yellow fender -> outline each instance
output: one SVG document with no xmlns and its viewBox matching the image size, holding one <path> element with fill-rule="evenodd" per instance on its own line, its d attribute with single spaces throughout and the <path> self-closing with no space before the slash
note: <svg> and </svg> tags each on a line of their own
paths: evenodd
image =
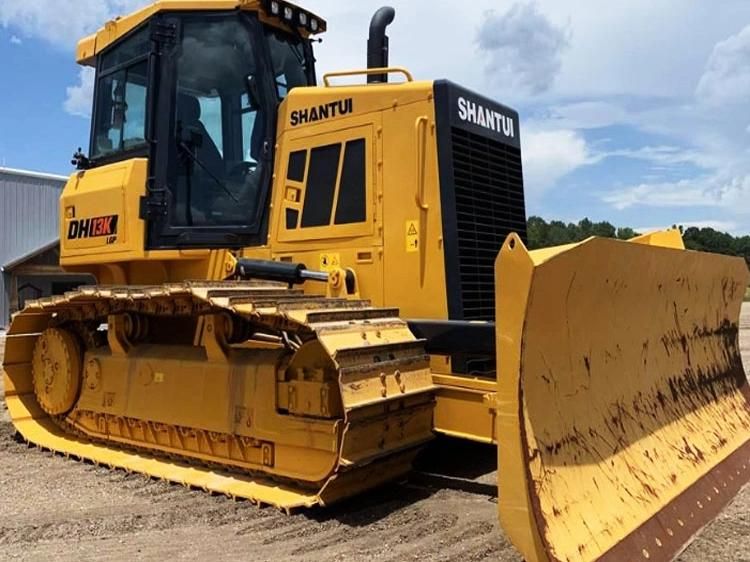
<svg viewBox="0 0 750 562">
<path fill-rule="evenodd" d="M 574 245 L 529 252 L 515 234 L 507 239 L 496 262 L 498 379 L 499 507 L 501 524 L 512 542 L 528 561 L 643 560 L 670 560 L 726 505 L 750 478 L 750 392 L 740 356 L 738 326 L 741 304 L 750 276 L 743 259 L 685 250 L 678 231 L 665 231 L 626 241 L 593 238 Z"/>
</svg>

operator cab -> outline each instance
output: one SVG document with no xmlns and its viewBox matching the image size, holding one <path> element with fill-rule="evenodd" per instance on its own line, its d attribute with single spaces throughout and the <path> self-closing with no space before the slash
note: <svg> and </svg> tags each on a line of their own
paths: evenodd
<svg viewBox="0 0 750 562">
<path fill-rule="evenodd" d="M 266 13 L 241 9 L 219 12 L 157 12 L 95 55 L 96 81 L 89 157 L 82 159 L 86 168 L 98 167 L 133 158 L 149 158 L 149 178 L 139 215 L 148 223 L 147 249 L 252 246 L 265 242 L 269 193 L 271 184 L 277 107 L 293 87 L 315 85 L 314 61 L 308 31 L 295 24 L 315 17 L 294 7 L 292 23 L 270 26 Z M 279 24 L 284 23 L 285 3 L 268 2 L 281 11 Z M 324 29 L 324 23 L 318 20 L 315 28 Z"/>
</svg>

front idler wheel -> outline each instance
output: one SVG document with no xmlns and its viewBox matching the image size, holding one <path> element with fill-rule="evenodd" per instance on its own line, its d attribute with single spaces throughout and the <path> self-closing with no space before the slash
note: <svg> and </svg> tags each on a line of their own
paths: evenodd
<svg viewBox="0 0 750 562">
<path fill-rule="evenodd" d="M 49 328 L 42 333 L 37 340 L 34 349 L 32 359 L 32 372 L 34 393 L 41 408 L 48 414 L 54 416 L 66 414 L 72 409 L 78 398 L 81 385 L 81 348 L 76 337 L 71 333 L 65 330 L 57 328 Z"/>
</svg>

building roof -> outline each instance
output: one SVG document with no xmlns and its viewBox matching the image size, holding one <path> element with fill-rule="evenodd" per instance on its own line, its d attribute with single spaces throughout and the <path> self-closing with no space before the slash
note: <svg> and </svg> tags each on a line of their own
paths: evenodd
<svg viewBox="0 0 750 562">
<path fill-rule="evenodd" d="M 40 246 L 21 256 L 15 258 L 0 267 L 0 271 L 8 271 L 12 270 L 26 262 L 54 248 L 59 245 L 59 238 L 57 238 Z"/>
<path fill-rule="evenodd" d="M 18 176 L 39 179 L 58 181 L 62 181 L 64 182 L 68 180 L 67 176 L 58 175 L 38 172 L 26 170 L 0 167 L 0 174 Z"/>
</svg>

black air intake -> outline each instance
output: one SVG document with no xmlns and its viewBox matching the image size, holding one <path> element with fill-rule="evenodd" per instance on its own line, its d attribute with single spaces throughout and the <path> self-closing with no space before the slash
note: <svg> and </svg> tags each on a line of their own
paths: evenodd
<svg viewBox="0 0 750 562">
<path fill-rule="evenodd" d="M 494 266 L 496 257 L 507 235 L 515 231 L 526 237 L 526 227 L 520 150 L 488 138 L 453 127 L 452 133 L 455 204 L 458 239 L 458 257 L 463 315 L 464 320 L 494 320 L 495 315 Z"/>
</svg>

